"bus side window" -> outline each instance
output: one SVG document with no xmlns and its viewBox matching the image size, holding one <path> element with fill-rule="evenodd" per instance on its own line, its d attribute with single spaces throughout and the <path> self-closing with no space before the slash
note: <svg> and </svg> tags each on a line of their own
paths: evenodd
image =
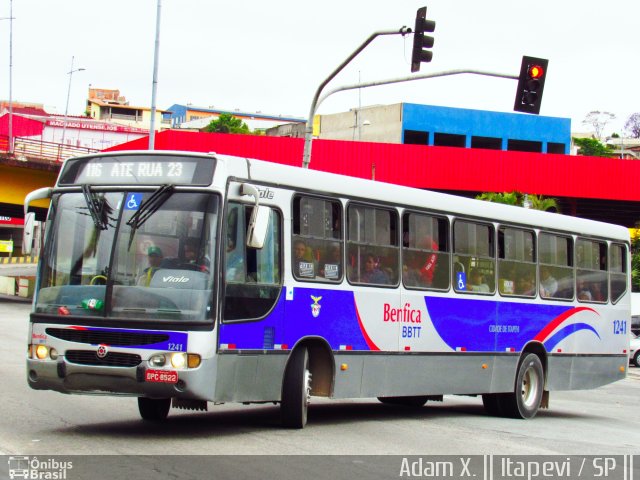
<svg viewBox="0 0 640 480">
<path fill-rule="evenodd" d="M 403 240 L 402 261 L 403 282 L 406 288 L 429 289 L 445 290 L 449 288 L 449 268 L 450 262 L 448 242 L 448 222 L 447 218 L 408 212 L 403 215 Z"/>
<path fill-rule="evenodd" d="M 349 265 L 347 276 L 350 283 L 394 286 L 398 284 L 400 270 L 399 265 L 398 216 L 395 210 L 384 209 L 361 205 L 350 204 L 347 212 L 348 232 L 347 245 Z"/>
<path fill-rule="evenodd" d="M 293 201 L 291 251 L 292 273 L 297 280 L 332 282 L 338 282 L 342 281 L 344 244 L 342 230 L 342 206 L 339 201 L 307 196 L 296 196 Z"/>
<path fill-rule="evenodd" d="M 575 284 L 574 280 L 573 257 L 573 240 L 569 237 L 543 232 L 538 237 L 540 282 L 539 286 L 541 298 L 570 300 L 574 298 L 574 290 Z"/>
<path fill-rule="evenodd" d="M 509 296 L 511 295 L 535 297 L 537 291 L 535 236 L 534 232 L 517 228 L 505 227 L 500 227 L 498 234 L 498 288 L 501 295 Z"/>
<path fill-rule="evenodd" d="M 482 294 L 495 293 L 495 264 L 494 229 L 492 225 L 479 223 L 463 220 L 455 220 L 453 234 L 453 256 L 454 272 L 453 285 L 455 290 L 459 292 L 470 292 Z"/>
<path fill-rule="evenodd" d="M 619 244 L 611 244 L 609 251 L 609 275 L 611 298 L 612 303 L 616 303 L 623 295 L 627 289 L 627 251 L 625 245 Z"/>
<path fill-rule="evenodd" d="M 279 297 L 281 286 L 281 216 L 278 211 L 272 210 L 266 237 L 263 248 L 259 249 L 246 247 L 246 231 L 253 206 L 230 202 L 225 223 L 225 287 L 223 318 L 227 321 L 261 318 L 269 312 Z"/>
<path fill-rule="evenodd" d="M 576 242 L 576 288 L 577 296 L 579 301 L 602 303 L 608 301 L 607 262 L 607 246 L 606 242 L 600 241 L 596 241 L 578 238 Z"/>
</svg>

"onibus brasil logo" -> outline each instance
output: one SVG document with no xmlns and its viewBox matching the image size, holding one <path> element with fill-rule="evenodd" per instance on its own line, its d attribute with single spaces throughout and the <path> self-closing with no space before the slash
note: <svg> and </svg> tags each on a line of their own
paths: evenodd
<svg viewBox="0 0 640 480">
<path fill-rule="evenodd" d="M 20 456 L 9 456 L 8 460 L 9 470 L 9 478 L 13 480 L 18 478 L 38 480 L 63 480 L 67 479 L 67 471 L 73 468 L 72 461 L 62 461 L 51 458 L 43 459 L 38 459 L 38 457 Z"/>
</svg>

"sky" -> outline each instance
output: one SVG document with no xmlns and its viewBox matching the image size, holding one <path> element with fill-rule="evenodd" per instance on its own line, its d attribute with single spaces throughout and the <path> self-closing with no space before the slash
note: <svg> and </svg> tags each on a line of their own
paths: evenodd
<svg viewBox="0 0 640 480">
<path fill-rule="evenodd" d="M 620 132 L 628 116 L 640 110 L 638 46 L 640 42 L 640 2 L 636 0 L 481 0 L 391 0 L 275 0 L 269 1 L 161 0 L 157 108 L 189 103 L 203 107 L 306 118 L 317 87 L 374 32 L 413 27 L 417 8 L 427 5 L 427 18 L 436 21 L 433 62 L 422 64 L 420 74 L 470 68 L 517 76 L 523 55 L 550 59 L 540 115 L 571 118 L 573 132 L 591 131 L 582 122 L 590 111 L 612 112 L 616 117 L 605 129 L 605 133 Z M 68 115 L 80 115 L 84 110 L 89 86 L 119 90 L 133 106 L 151 106 L 158 0 L 0 0 L 0 99 L 9 100 L 9 79 L 12 75 L 12 101 L 40 103 L 51 113 L 64 114 L 68 95 Z M 321 114 L 337 113 L 362 106 L 402 102 L 508 112 L 512 112 L 517 81 L 471 75 L 458 75 L 336 93 L 325 100 L 317 111 Z M 325 90 L 358 83 L 410 76 L 412 36 L 387 35 L 376 38 L 328 84 Z M 69 75 L 73 56 L 73 69 L 84 68 Z M 13 21 L 8 20 L 13 5 Z"/>
</svg>

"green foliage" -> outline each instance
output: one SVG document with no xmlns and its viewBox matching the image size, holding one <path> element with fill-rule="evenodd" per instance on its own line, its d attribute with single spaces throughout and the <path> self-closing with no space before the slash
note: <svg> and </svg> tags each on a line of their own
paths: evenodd
<svg viewBox="0 0 640 480">
<path fill-rule="evenodd" d="M 631 275 L 632 291 L 636 292 L 640 292 L 640 235 L 636 235 L 632 240 L 631 245 Z M 640 228 L 640 224 L 636 224 L 636 228 Z"/>
<path fill-rule="evenodd" d="M 216 119 L 211 121 L 204 129 L 205 132 L 212 133 L 226 133 L 249 134 L 251 133 L 247 124 L 240 119 L 235 117 L 231 114 L 223 113 Z"/>
<path fill-rule="evenodd" d="M 481 200 L 523 207 L 525 199 L 525 195 L 519 192 L 514 191 L 512 192 L 495 193 L 493 192 L 486 192 L 480 195 L 476 196 L 476 199 Z M 546 211 L 553 210 L 559 213 L 559 208 L 556 199 L 527 193 L 526 198 L 530 204 L 531 209 Z"/>
<path fill-rule="evenodd" d="M 579 147 L 578 155 L 590 156 L 603 157 L 610 157 L 613 155 L 614 151 L 612 147 L 604 145 L 599 141 L 595 139 L 591 138 L 573 138 L 574 144 Z"/>
</svg>

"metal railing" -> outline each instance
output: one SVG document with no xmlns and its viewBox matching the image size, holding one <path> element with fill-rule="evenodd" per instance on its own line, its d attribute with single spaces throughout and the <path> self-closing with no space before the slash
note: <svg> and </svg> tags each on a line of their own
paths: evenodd
<svg viewBox="0 0 640 480">
<path fill-rule="evenodd" d="M 93 148 L 73 146 L 27 138 L 19 137 L 14 137 L 13 159 L 26 162 L 46 163 L 48 164 L 61 162 L 70 157 L 88 154 L 101 151 Z M 8 154 L 9 148 L 9 138 L 5 135 L 0 135 L 0 153 Z"/>
</svg>

